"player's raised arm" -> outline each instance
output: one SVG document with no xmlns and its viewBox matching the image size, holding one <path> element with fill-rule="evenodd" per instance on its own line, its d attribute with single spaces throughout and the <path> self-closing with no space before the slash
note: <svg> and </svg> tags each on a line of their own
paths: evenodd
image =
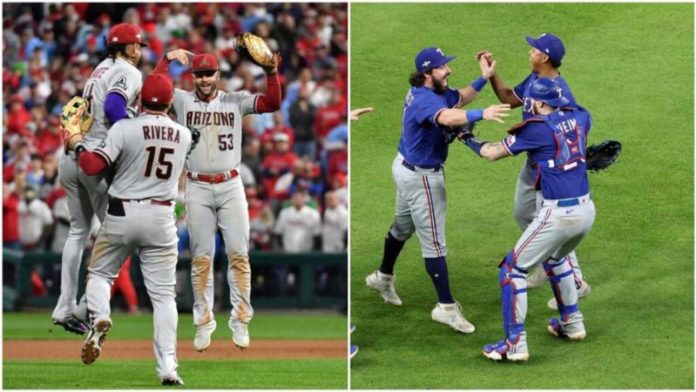
<svg viewBox="0 0 696 392">
<path fill-rule="evenodd" d="M 460 95 L 460 102 L 457 107 L 461 107 L 471 102 L 477 98 L 479 93 L 493 75 L 495 71 L 496 62 L 494 60 L 491 64 L 485 62 L 485 66 L 482 61 L 480 64 L 481 68 L 481 75 L 469 85 L 458 90 Z"/>
<path fill-rule="evenodd" d="M 522 103 L 515 95 L 512 88 L 507 87 L 497 72 L 495 68 L 496 61 L 493 58 L 492 52 L 484 51 L 479 51 L 476 55 L 476 59 L 479 63 L 483 74 L 487 70 L 492 70 L 492 73 L 489 79 L 494 92 L 501 103 L 509 104 L 511 108 L 521 107 Z"/>
<path fill-rule="evenodd" d="M 266 92 L 259 96 L 256 105 L 256 113 L 267 113 L 276 111 L 280 109 L 280 105 L 282 100 L 282 96 L 279 77 L 278 77 L 277 73 L 281 58 L 279 53 L 274 53 L 272 64 L 263 68 L 267 78 Z"/>
<path fill-rule="evenodd" d="M 153 73 L 168 73 L 169 65 L 170 62 L 175 60 L 179 61 L 182 65 L 188 65 L 190 62 L 190 58 L 194 57 L 194 53 L 184 49 L 177 49 L 169 52 L 159 61 L 156 67 L 153 71 Z"/>
<path fill-rule="evenodd" d="M 464 110 L 455 108 L 442 110 L 437 116 L 436 120 L 439 125 L 450 127 L 459 127 L 482 120 L 495 121 L 502 123 L 504 118 L 509 116 L 510 105 L 506 104 L 501 104 L 497 105 L 492 105 L 485 109 Z"/>
</svg>

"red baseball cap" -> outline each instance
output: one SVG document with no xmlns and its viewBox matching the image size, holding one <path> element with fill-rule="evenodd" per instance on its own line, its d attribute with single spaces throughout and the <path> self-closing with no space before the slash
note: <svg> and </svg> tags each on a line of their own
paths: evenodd
<svg viewBox="0 0 696 392">
<path fill-rule="evenodd" d="M 143 46 L 147 46 L 142 39 L 143 35 L 139 26 L 127 23 L 121 23 L 115 25 L 110 29 L 108 37 L 108 45 L 125 44 L 130 44 L 137 43 Z"/>
<path fill-rule="evenodd" d="M 174 93 L 174 88 L 171 79 L 166 75 L 162 73 L 156 73 L 151 75 L 145 80 L 141 91 L 143 103 L 144 102 L 155 104 L 168 104 L 172 101 Z"/>
<path fill-rule="evenodd" d="M 210 54 L 198 54 L 193 57 L 192 63 L 192 67 L 191 72 L 194 73 L 213 70 L 216 71 L 218 70 L 218 64 L 217 59 L 214 55 Z"/>
</svg>

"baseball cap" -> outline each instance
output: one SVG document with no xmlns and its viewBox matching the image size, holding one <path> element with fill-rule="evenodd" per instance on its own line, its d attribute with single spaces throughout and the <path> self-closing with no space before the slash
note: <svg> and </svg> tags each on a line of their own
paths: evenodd
<svg viewBox="0 0 696 392">
<path fill-rule="evenodd" d="M 129 44 L 138 43 L 142 46 L 148 46 L 143 42 L 141 29 L 136 25 L 128 23 L 121 23 L 115 25 L 110 29 L 108 37 L 108 45 L 125 44 Z"/>
<path fill-rule="evenodd" d="M 562 58 L 564 57 L 565 51 L 564 45 L 558 37 L 549 33 L 543 33 L 536 39 L 529 36 L 526 37 L 527 42 L 533 47 L 548 55 L 554 67 L 560 67 Z"/>
<path fill-rule="evenodd" d="M 167 75 L 160 73 L 156 73 L 151 75 L 145 80 L 141 91 L 143 103 L 144 102 L 155 104 L 168 104 L 172 101 L 174 93 L 174 89 L 172 81 Z"/>
<path fill-rule="evenodd" d="M 216 71 L 218 70 L 218 64 L 217 59 L 214 55 L 205 53 L 207 54 L 199 54 L 194 56 L 192 61 L 192 65 L 191 72 L 194 73 L 213 70 Z"/>
<path fill-rule="evenodd" d="M 421 50 L 418 54 L 415 59 L 415 64 L 417 72 L 423 72 L 430 69 L 437 68 L 443 65 L 448 63 L 456 58 L 456 56 L 446 56 L 443 51 L 439 48 L 434 47 L 430 47 Z"/>
<path fill-rule="evenodd" d="M 571 102 L 569 99 L 561 95 L 562 90 L 562 86 L 553 80 L 548 78 L 539 78 L 532 83 L 529 92 L 529 97 L 534 100 L 543 102 L 554 107 L 559 107 L 567 105 Z"/>
</svg>

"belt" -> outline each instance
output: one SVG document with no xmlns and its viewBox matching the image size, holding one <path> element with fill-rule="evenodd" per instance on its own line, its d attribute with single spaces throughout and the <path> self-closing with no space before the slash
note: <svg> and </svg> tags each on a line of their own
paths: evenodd
<svg viewBox="0 0 696 392">
<path fill-rule="evenodd" d="M 200 174 L 193 172 L 188 171 L 186 175 L 189 179 L 196 181 L 204 182 L 212 184 L 216 184 L 221 183 L 234 178 L 238 176 L 239 172 L 233 169 L 234 170 L 208 175 L 204 174 Z"/>
<path fill-rule="evenodd" d="M 410 170 L 415 172 L 417 169 L 422 170 L 430 170 L 434 172 L 437 172 L 442 169 L 442 165 L 439 165 L 435 167 L 422 167 L 413 165 L 405 160 L 402 160 L 402 165 L 406 168 Z"/>
<path fill-rule="evenodd" d="M 151 204 L 156 205 L 172 206 L 172 201 L 168 200 L 143 199 L 123 199 L 113 198 L 109 201 L 122 202 L 129 202 L 134 201 L 138 202 L 149 201 Z"/>
<path fill-rule="evenodd" d="M 567 207 L 576 206 L 591 200 L 591 196 L 589 194 L 576 198 L 572 198 L 553 200 L 544 200 L 542 204 L 549 205 L 554 205 L 560 207 Z"/>
<path fill-rule="evenodd" d="M 110 198 L 108 205 L 107 212 L 109 215 L 121 217 L 126 216 L 124 208 L 123 203 L 128 202 L 135 201 L 140 202 L 149 201 L 153 205 L 172 206 L 172 201 L 163 200 L 147 199 L 128 199 Z"/>
</svg>

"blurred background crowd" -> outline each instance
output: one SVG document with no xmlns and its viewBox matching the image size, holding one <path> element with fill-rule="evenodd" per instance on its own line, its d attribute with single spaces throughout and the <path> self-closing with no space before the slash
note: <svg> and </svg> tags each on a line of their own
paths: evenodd
<svg viewBox="0 0 696 392">
<path fill-rule="evenodd" d="M 167 51 L 182 48 L 198 53 L 215 53 L 220 65 L 221 89 L 225 91 L 247 90 L 253 93 L 265 91 L 265 76 L 261 68 L 241 58 L 233 46 L 233 38 L 241 32 L 251 32 L 265 39 L 272 50 L 280 52 L 283 60 L 280 69 L 283 97 L 281 110 L 270 114 L 246 116 L 243 122 L 243 162 L 240 172 L 245 185 L 251 222 L 251 250 L 284 252 L 345 252 L 347 221 L 347 45 L 348 17 L 346 4 L 298 4 L 149 3 L 141 4 L 115 3 L 5 4 L 3 9 L 3 246 L 17 250 L 44 249 L 61 253 L 69 226 L 67 200 L 58 180 L 58 162 L 63 153 L 58 118 L 63 106 L 72 96 L 80 94 L 93 69 L 105 56 L 104 40 L 111 26 L 124 21 L 139 25 L 147 36 L 140 67 L 145 78 Z M 176 87 L 193 90 L 192 76 L 186 67 L 174 61 L 169 68 Z M 182 180 L 177 209 L 181 253 L 186 255 L 188 247 Z"/>
</svg>

